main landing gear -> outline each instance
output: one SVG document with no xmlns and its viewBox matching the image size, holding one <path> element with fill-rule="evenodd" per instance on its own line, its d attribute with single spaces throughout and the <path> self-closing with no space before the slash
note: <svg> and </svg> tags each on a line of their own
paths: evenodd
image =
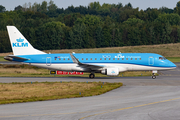
<svg viewBox="0 0 180 120">
<path fill-rule="evenodd" d="M 155 73 L 152 73 L 152 79 L 156 79 L 156 77 Z"/>
<path fill-rule="evenodd" d="M 93 79 L 95 77 L 94 73 L 91 73 L 89 76 L 89 78 Z"/>
</svg>

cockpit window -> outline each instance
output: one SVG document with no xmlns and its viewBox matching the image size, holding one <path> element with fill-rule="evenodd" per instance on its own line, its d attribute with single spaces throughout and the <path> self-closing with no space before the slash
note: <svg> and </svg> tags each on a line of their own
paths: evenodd
<svg viewBox="0 0 180 120">
<path fill-rule="evenodd" d="M 163 60 L 163 57 L 159 57 L 159 60 Z"/>
<path fill-rule="evenodd" d="M 166 58 L 164 57 L 159 57 L 159 60 L 166 60 Z"/>
</svg>

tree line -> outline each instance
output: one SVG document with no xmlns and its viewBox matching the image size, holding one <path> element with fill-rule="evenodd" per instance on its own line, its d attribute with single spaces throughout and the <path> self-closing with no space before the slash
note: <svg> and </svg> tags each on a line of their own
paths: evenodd
<svg viewBox="0 0 180 120">
<path fill-rule="evenodd" d="M 6 11 L 6 8 L 0 4 L 0 52 L 11 52 L 11 47 L 8 35 L 6 28 L 7 25 L 12 25 L 16 26 L 35 48 L 42 50 L 57 49 L 74 49 L 89 48 L 112 47 L 124 46 L 147 45 L 161 44 L 172 43 L 176 43 L 180 42 L 180 1 L 176 4 L 174 9 L 171 9 L 164 7 L 158 9 L 156 8 L 148 8 L 145 10 L 139 10 L 139 8 L 133 8 L 131 2 L 123 6 L 122 3 L 114 4 L 107 4 L 105 3 L 101 6 L 99 2 L 93 2 L 86 6 L 81 6 L 77 7 L 71 6 L 65 9 L 57 7 L 52 0 L 48 4 L 45 0 L 40 4 L 36 3 L 32 4 L 30 3 L 26 3 L 22 6 L 20 5 L 15 7 L 13 11 Z"/>
</svg>

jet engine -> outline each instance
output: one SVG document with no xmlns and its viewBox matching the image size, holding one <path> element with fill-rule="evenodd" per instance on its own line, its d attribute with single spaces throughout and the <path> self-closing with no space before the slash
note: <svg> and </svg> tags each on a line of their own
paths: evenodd
<svg viewBox="0 0 180 120">
<path fill-rule="evenodd" d="M 107 69 L 103 69 L 101 72 L 101 74 L 104 74 L 108 76 L 118 76 L 119 74 L 119 69 L 117 68 L 105 68 Z"/>
</svg>

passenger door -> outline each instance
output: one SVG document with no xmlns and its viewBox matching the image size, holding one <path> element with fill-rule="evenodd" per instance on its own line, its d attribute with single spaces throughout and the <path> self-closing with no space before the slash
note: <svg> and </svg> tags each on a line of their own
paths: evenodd
<svg viewBox="0 0 180 120">
<path fill-rule="evenodd" d="M 47 57 L 46 60 L 46 64 L 47 66 L 51 66 L 51 57 Z"/>
<path fill-rule="evenodd" d="M 149 58 L 149 65 L 154 65 L 154 59 L 151 55 Z"/>
</svg>

